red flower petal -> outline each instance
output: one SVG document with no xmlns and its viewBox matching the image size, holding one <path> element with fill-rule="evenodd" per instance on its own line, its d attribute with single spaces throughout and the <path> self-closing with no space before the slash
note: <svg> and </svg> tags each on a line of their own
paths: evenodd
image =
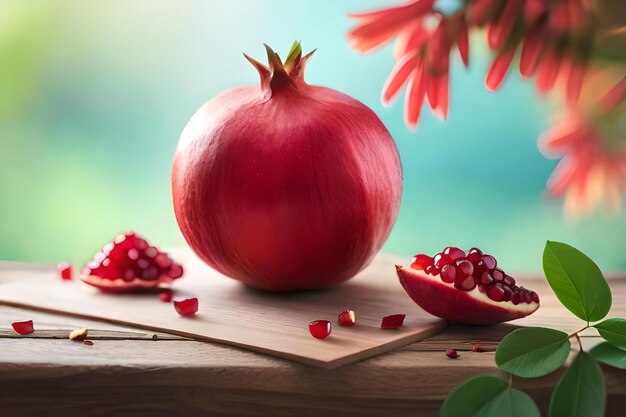
<svg viewBox="0 0 626 417">
<path fill-rule="evenodd" d="M 570 18 L 566 1 L 554 5 L 551 10 L 549 16 L 547 26 L 552 33 L 558 35 L 564 33 L 568 31 L 570 27 Z"/>
<path fill-rule="evenodd" d="M 540 92 L 544 93 L 552 89 L 553 87 L 561 66 L 561 57 L 552 51 L 546 52 L 541 60 L 537 71 L 536 86 Z"/>
<path fill-rule="evenodd" d="M 579 98 L 586 70 L 586 64 L 584 63 L 572 61 L 570 65 L 570 69 L 569 74 L 567 81 L 566 93 L 569 103 L 576 103 Z"/>
<path fill-rule="evenodd" d="M 493 16 L 499 11 L 501 4 L 501 0 L 476 0 L 470 3 L 469 10 L 469 21 L 471 24 L 481 26 L 487 22 Z"/>
<path fill-rule="evenodd" d="M 32 319 L 27 321 L 18 322 L 14 322 L 13 321 L 12 326 L 15 332 L 21 335 L 25 335 L 34 332 L 34 327 Z"/>
<path fill-rule="evenodd" d="M 486 76 L 485 81 L 486 88 L 491 92 L 495 92 L 500 86 L 509 68 L 515 53 L 516 48 L 511 48 L 507 51 L 506 51 L 495 58 L 490 67 Z"/>
<path fill-rule="evenodd" d="M 415 24 L 415 26 L 402 32 L 398 37 L 394 49 L 394 58 L 398 59 L 410 52 L 418 50 L 429 39 L 430 31 L 426 29 L 421 21 Z"/>
<path fill-rule="evenodd" d="M 425 92 L 425 84 L 427 81 L 427 76 L 424 70 L 424 63 L 418 60 L 417 67 L 410 78 L 405 97 L 405 123 L 411 128 L 415 128 L 417 125 L 419 120 Z"/>
<path fill-rule="evenodd" d="M 448 110 L 448 94 L 449 76 L 447 70 L 443 75 L 435 77 L 430 77 L 429 82 L 429 86 L 432 85 L 432 88 L 435 90 L 436 104 L 433 110 L 434 115 L 440 119 L 444 120 L 447 118 Z"/>
<path fill-rule="evenodd" d="M 626 76 L 622 80 L 607 93 L 601 101 L 601 105 L 607 112 L 613 109 L 621 103 L 626 99 Z"/>
<path fill-rule="evenodd" d="M 545 13 L 547 9 L 546 5 L 544 0 L 526 0 L 524 5 L 523 14 L 527 24 L 531 25 L 538 21 Z"/>
<path fill-rule="evenodd" d="M 389 105 L 391 101 L 395 98 L 400 90 L 405 84 L 413 71 L 417 63 L 417 53 L 413 52 L 405 55 L 398 60 L 388 77 L 386 82 L 382 90 L 382 101 L 384 105 Z"/>
<path fill-rule="evenodd" d="M 491 49 L 501 49 L 505 44 L 511 34 L 515 23 L 521 12 L 523 4 L 523 0 L 507 0 L 503 10 L 496 22 L 491 25 L 488 31 L 488 43 Z"/>
<path fill-rule="evenodd" d="M 457 45 L 460 56 L 465 67 L 467 67 L 469 62 L 469 50 L 468 31 L 467 24 L 465 20 L 461 19 L 459 30 L 459 33 L 457 39 Z"/>
<path fill-rule="evenodd" d="M 439 23 L 437 27 L 434 31 L 427 45 L 426 56 L 426 66 L 427 70 L 430 75 L 439 75 L 447 70 L 449 66 L 449 58 L 451 46 L 451 40 L 448 31 L 448 20 L 444 17 Z"/>
<path fill-rule="evenodd" d="M 524 40 L 521 53 L 520 62 L 520 71 L 521 75 L 528 78 L 532 76 L 537 66 L 543 47 L 542 32 L 539 27 L 535 27 L 528 32 Z"/>
<path fill-rule="evenodd" d="M 388 41 L 416 19 L 420 19 L 425 14 L 431 11 L 435 0 L 417 0 L 405 5 L 402 5 L 361 14 L 351 15 L 351 17 L 364 20 L 364 23 L 356 27 L 347 33 L 347 38 L 353 42 L 353 48 L 361 52 L 367 52 L 379 46 Z"/>
</svg>

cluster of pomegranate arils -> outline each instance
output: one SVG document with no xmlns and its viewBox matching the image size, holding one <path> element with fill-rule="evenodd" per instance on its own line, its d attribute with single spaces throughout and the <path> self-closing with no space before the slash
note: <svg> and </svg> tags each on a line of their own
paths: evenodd
<svg viewBox="0 0 626 417">
<path fill-rule="evenodd" d="M 498 261 L 491 255 L 483 254 L 481 250 L 475 247 L 466 252 L 456 247 L 449 246 L 433 257 L 423 254 L 419 254 L 412 258 L 411 268 L 418 270 L 423 270 L 427 275 L 438 276 L 444 283 L 453 284 L 455 288 L 464 291 L 470 291 L 476 288 L 492 300 L 498 302 L 509 301 L 514 304 L 539 302 L 539 298 L 537 293 L 515 285 L 515 279 L 496 266 Z"/>
<path fill-rule="evenodd" d="M 309 330 L 312 336 L 318 339 L 325 339 L 332 333 L 332 323 L 328 320 L 315 320 L 309 323 Z M 383 317 L 380 327 L 383 329 L 397 329 L 402 327 L 405 318 L 405 314 L 395 314 Z M 356 313 L 352 310 L 346 309 L 339 314 L 337 322 L 341 327 L 353 327 L 356 323 Z"/>
<path fill-rule="evenodd" d="M 138 279 L 146 281 L 157 281 L 160 277 L 165 276 L 172 280 L 179 278 L 183 275 L 183 269 L 181 265 L 174 263 L 166 253 L 162 252 L 154 246 L 150 246 L 147 241 L 132 232 L 117 235 L 113 241 L 103 246 L 102 250 L 95 254 L 93 260 L 89 261 L 82 270 L 82 274 L 88 276 L 93 275 L 101 278 L 114 280 L 120 278 L 128 282 Z"/>
</svg>

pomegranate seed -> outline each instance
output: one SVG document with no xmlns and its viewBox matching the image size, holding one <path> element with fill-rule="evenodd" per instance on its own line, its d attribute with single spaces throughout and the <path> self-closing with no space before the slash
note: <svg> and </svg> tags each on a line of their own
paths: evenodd
<svg viewBox="0 0 626 417">
<path fill-rule="evenodd" d="M 85 345 L 92 346 L 94 345 L 93 341 L 89 340 L 84 340 L 83 343 Z"/>
<path fill-rule="evenodd" d="M 109 242 L 103 246 L 102 251 L 104 254 L 108 256 L 111 252 L 112 250 L 115 246 L 113 242 Z"/>
<path fill-rule="evenodd" d="M 396 329 L 402 327 L 405 318 L 405 314 L 393 314 L 395 315 L 390 315 L 383 318 L 381 324 L 381 328 L 386 329 Z"/>
<path fill-rule="evenodd" d="M 150 262 L 146 259 L 142 258 L 138 260 L 137 261 L 137 266 L 142 270 L 147 268 L 150 266 Z"/>
<path fill-rule="evenodd" d="M 510 287 L 504 286 L 503 285 L 504 295 L 504 301 L 510 301 L 511 299 L 512 293 L 513 293 Z"/>
<path fill-rule="evenodd" d="M 155 258 L 155 262 L 158 266 L 160 268 L 163 270 L 167 270 L 171 267 L 173 262 L 172 261 L 167 255 L 163 253 L 159 253 Z"/>
<path fill-rule="evenodd" d="M 439 270 L 433 265 L 429 266 L 425 269 L 425 273 L 435 276 L 439 274 Z"/>
<path fill-rule="evenodd" d="M 514 305 L 518 305 L 522 300 L 523 296 L 518 292 L 513 292 L 513 294 L 511 296 L 511 301 Z"/>
<path fill-rule="evenodd" d="M 537 303 L 541 302 L 540 301 L 538 294 L 535 292 L 533 291 L 529 294 L 531 294 L 531 301 Z"/>
<path fill-rule="evenodd" d="M 29 334 L 34 332 L 34 327 L 32 319 L 27 321 L 18 322 L 14 322 L 13 321 L 12 326 L 15 332 L 21 335 L 24 335 Z"/>
<path fill-rule="evenodd" d="M 468 251 L 467 258 L 470 262 L 474 263 L 478 263 L 481 259 L 483 254 L 481 250 L 475 247 L 473 247 Z"/>
<path fill-rule="evenodd" d="M 433 258 L 427 255 L 423 254 L 418 254 L 413 257 L 411 263 L 411 268 L 418 270 L 424 270 L 428 267 L 433 265 L 434 261 Z"/>
<path fill-rule="evenodd" d="M 483 255 L 481 259 L 481 260 L 483 264 L 488 270 L 492 270 L 496 268 L 497 264 L 496 260 L 493 256 L 489 255 Z"/>
<path fill-rule="evenodd" d="M 487 291 L 487 296 L 492 300 L 498 302 L 500 302 L 504 300 L 504 291 L 502 287 L 498 285 L 492 285 Z"/>
<path fill-rule="evenodd" d="M 355 325 L 356 321 L 356 319 L 354 311 L 350 310 L 344 310 L 339 314 L 338 319 L 338 323 L 340 326 L 347 327 L 351 327 Z"/>
<path fill-rule="evenodd" d="M 484 271 L 480 278 L 480 282 L 483 284 L 487 285 L 491 284 L 494 280 L 491 274 L 487 271 Z"/>
<path fill-rule="evenodd" d="M 178 264 L 173 264 L 175 265 L 172 265 L 168 272 L 168 274 L 170 277 L 175 279 L 181 277 L 183 274 L 183 268 L 182 266 Z"/>
<path fill-rule="evenodd" d="M 480 344 L 476 343 L 477 344 L 472 344 L 472 349 L 471 347 L 472 352 L 482 352 L 483 350 Z"/>
<path fill-rule="evenodd" d="M 104 261 L 107 257 L 102 251 L 98 252 L 94 255 L 93 260 L 100 264 L 103 260 Z"/>
<path fill-rule="evenodd" d="M 454 261 L 460 260 L 466 258 L 466 255 L 464 251 L 456 247 L 449 246 L 444 249 L 443 254 L 447 255 L 448 256 Z"/>
<path fill-rule="evenodd" d="M 128 250 L 127 255 L 129 259 L 134 260 L 138 260 L 140 255 L 139 251 L 135 248 L 132 248 Z"/>
<path fill-rule="evenodd" d="M 185 316 L 190 316 L 196 314 L 198 310 L 198 299 L 195 297 L 178 301 L 174 301 L 173 303 L 176 310 L 180 315 Z"/>
<path fill-rule="evenodd" d="M 469 276 L 473 274 L 474 268 L 473 264 L 470 261 L 466 260 L 462 260 L 457 262 L 456 267 L 457 273 L 459 273 L 465 276 Z"/>
<path fill-rule="evenodd" d="M 150 246 L 152 247 L 149 247 L 145 250 L 144 255 L 149 258 L 154 258 L 158 254 L 158 250 L 154 247 Z"/>
<path fill-rule="evenodd" d="M 455 359 L 459 357 L 458 353 L 455 349 L 451 349 L 447 348 L 445 352 L 446 356 L 449 358 Z"/>
<path fill-rule="evenodd" d="M 140 275 L 142 279 L 150 281 L 158 279 L 159 275 L 159 270 L 157 266 L 153 265 L 151 265 L 143 271 L 142 270 L 141 275 Z"/>
<path fill-rule="evenodd" d="M 309 323 L 309 330 L 312 336 L 318 339 L 324 339 L 330 335 L 332 330 L 332 323 L 327 320 L 316 320 Z"/>
<path fill-rule="evenodd" d="M 492 273 L 492 275 L 493 279 L 497 282 L 500 282 L 504 280 L 505 274 L 500 268 L 495 268 Z"/>
<path fill-rule="evenodd" d="M 161 301 L 165 302 L 169 302 L 168 303 L 172 301 L 172 292 L 170 291 L 161 291 L 159 295 Z"/>
<path fill-rule="evenodd" d="M 442 281 L 448 283 L 452 283 L 455 281 L 456 271 L 455 267 L 452 265 L 444 265 L 442 269 L 441 270 L 440 277 Z"/>
<path fill-rule="evenodd" d="M 441 270 L 442 269 L 444 265 L 453 263 L 452 259 L 449 256 L 442 253 L 440 253 L 434 256 L 434 265 L 437 269 Z"/>
<path fill-rule="evenodd" d="M 136 238 L 135 243 L 135 247 L 140 250 L 144 250 L 145 249 L 149 246 L 146 240 L 141 238 Z"/>
<path fill-rule="evenodd" d="M 135 274 L 133 270 L 131 269 L 129 269 L 124 272 L 123 279 L 126 281 L 131 281 L 135 278 Z"/>
<path fill-rule="evenodd" d="M 478 284 L 478 288 L 479 292 L 484 293 L 486 293 L 488 288 L 488 286 L 483 284 Z"/>
<path fill-rule="evenodd" d="M 68 262 L 67 261 L 63 261 L 57 265 L 57 269 L 59 273 L 61 278 L 64 280 L 71 280 L 73 277 L 73 269 L 72 265 Z"/>
<path fill-rule="evenodd" d="M 506 285 L 510 286 L 514 286 L 516 282 L 514 278 L 508 275 L 505 275 L 503 279 L 503 281 Z"/>
<path fill-rule="evenodd" d="M 458 276 L 456 280 L 455 281 L 455 288 L 465 291 L 469 291 L 475 288 L 477 284 L 476 283 L 472 276 L 468 276 L 466 277 L 460 277 L 460 280 Z"/>
</svg>

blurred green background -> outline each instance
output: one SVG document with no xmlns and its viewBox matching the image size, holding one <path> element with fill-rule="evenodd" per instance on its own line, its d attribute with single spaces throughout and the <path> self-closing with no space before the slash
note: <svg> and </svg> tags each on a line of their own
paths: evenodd
<svg viewBox="0 0 626 417">
<path fill-rule="evenodd" d="M 345 91 L 375 109 L 397 142 L 404 166 L 405 184 L 402 212 L 384 250 L 409 256 L 416 252 L 433 252 L 451 243 L 466 248 L 477 244 L 495 255 L 508 270 L 540 271 L 540 259 L 545 239 L 567 241 L 589 254 L 607 271 L 626 267 L 626 215 L 609 218 L 600 213 L 576 223 L 563 217 L 560 201 L 547 200 L 543 193 L 546 180 L 557 162 L 545 159 L 538 151 L 536 138 L 549 124 L 555 105 L 536 95 L 533 84 L 511 75 L 496 95 L 486 92 L 482 81 L 491 57 L 479 38 L 471 44 L 471 67 L 465 71 L 453 57 L 449 121 L 441 123 L 425 109 L 417 132 L 407 131 L 402 120 L 402 99 L 388 109 L 381 106 L 378 94 L 393 63 L 390 47 L 367 57 L 350 50 L 344 34 L 351 25 L 345 14 L 389 3 L 377 0 L 325 0 L 305 1 L 271 0 L 111 0 L 104 2 L 3 0 L 0 4 L 0 259 L 46 262 L 68 259 L 82 263 L 121 230 L 135 230 L 159 246 L 175 246 L 185 243 L 176 225 L 170 200 L 169 171 L 178 136 L 194 110 L 227 87 L 257 83 L 257 74 L 241 55 L 242 51 L 264 60 L 263 41 L 285 54 L 294 39 L 301 39 L 305 50 L 319 48 L 307 71 L 307 81 Z"/>
</svg>

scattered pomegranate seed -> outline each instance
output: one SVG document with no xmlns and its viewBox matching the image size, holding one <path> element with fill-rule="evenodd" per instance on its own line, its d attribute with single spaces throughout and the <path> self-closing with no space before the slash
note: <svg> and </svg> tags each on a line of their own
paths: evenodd
<svg viewBox="0 0 626 417">
<path fill-rule="evenodd" d="M 338 323 L 340 326 L 347 327 L 351 327 L 355 325 L 356 321 L 356 319 L 355 314 L 353 310 L 344 310 L 339 314 L 338 319 Z"/>
<path fill-rule="evenodd" d="M 393 314 L 395 315 L 390 315 L 383 318 L 381 324 L 381 328 L 386 329 L 396 329 L 402 327 L 404 320 L 406 316 L 405 314 Z"/>
<path fill-rule="evenodd" d="M 88 334 L 88 329 L 84 328 L 72 331 L 69 335 L 69 339 L 72 340 L 84 340 L 87 338 Z"/>
<path fill-rule="evenodd" d="M 168 303 L 172 301 L 173 295 L 171 291 L 161 291 L 159 295 L 161 301 L 165 302 L 169 302 Z"/>
<path fill-rule="evenodd" d="M 446 356 L 449 358 L 455 359 L 459 357 L 458 352 L 454 349 L 447 348 L 445 352 Z"/>
<path fill-rule="evenodd" d="M 189 298 L 179 301 L 174 301 L 173 303 L 176 310 L 180 315 L 185 316 L 189 316 L 194 315 L 197 313 L 199 305 L 196 297 Z"/>
<path fill-rule="evenodd" d="M 18 322 L 14 322 L 13 321 L 12 326 L 15 332 L 21 335 L 25 335 L 34 332 L 34 327 L 32 319 L 27 321 Z"/>
<path fill-rule="evenodd" d="M 84 340 L 83 343 L 85 345 L 92 346 L 94 345 L 93 341 L 89 340 Z"/>
<path fill-rule="evenodd" d="M 414 256 L 411 261 L 411 268 L 418 270 L 424 270 L 428 267 L 433 265 L 434 261 L 433 258 L 427 255 L 423 254 L 419 254 L 415 256 Z"/>
<path fill-rule="evenodd" d="M 480 344 L 476 343 L 477 344 L 473 344 L 471 349 L 473 353 L 474 352 L 482 352 L 483 350 Z"/>
<path fill-rule="evenodd" d="M 59 273 L 60 277 L 64 280 L 72 280 L 73 276 L 73 269 L 72 265 L 68 262 L 67 261 L 63 261 L 57 265 L 57 270 Z"/>
<path fill-rule="evenodd" d="M 332 331 L 332 323 L 327 320 L 315 320 L 309 323 L 309 330 L 312 336 L 318 339 L 324 339 L 330 335 Z"/>
</svg>

